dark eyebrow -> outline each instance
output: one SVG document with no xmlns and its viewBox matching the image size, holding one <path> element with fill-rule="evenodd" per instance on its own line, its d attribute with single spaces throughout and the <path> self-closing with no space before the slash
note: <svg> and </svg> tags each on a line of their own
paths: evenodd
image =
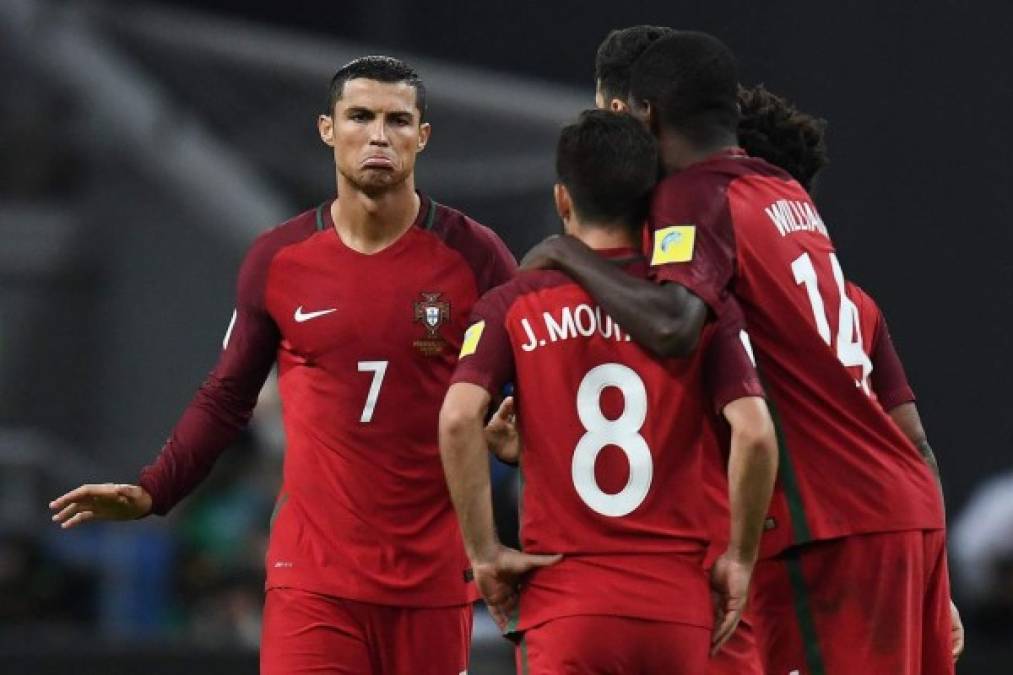
<svg viewBox="0 0 1013 675">
<path fill-rule="evenodd" d="M 375 112 L 372 110 L 364 107 L 358 106 L 354 106 L 346 109 L 344 114 L 349 115 L 363 113 L 371 115 L 375 115 Z"/>
</svg>

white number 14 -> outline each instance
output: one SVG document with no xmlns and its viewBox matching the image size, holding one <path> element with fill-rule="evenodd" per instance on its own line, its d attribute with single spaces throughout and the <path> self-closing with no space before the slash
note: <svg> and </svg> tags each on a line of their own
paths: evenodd
<svg viewBox="0 0 1013 675">
<path fill-rule="evenodd" d="M 843 272 L 835 253 L 830 252 L 831 267 L 840 298 L 836 342 L 836 352 L 838 360 L 846 367 L 861 367 L 862 371 L 861 381 L 855 381 L 866 393 L 870 392 L 868 379 L 873 367 L 871 362 L 863 347 L 858 309 L 847 295 Z M 818 333 L 826 344 L 833 347 L 831 330 L 823 299 L 819 292 L 816 270 L 808 253 L 802 253 L 791 265 L 796 283 L 805 287 L 814 316 Z"/>
</svg>

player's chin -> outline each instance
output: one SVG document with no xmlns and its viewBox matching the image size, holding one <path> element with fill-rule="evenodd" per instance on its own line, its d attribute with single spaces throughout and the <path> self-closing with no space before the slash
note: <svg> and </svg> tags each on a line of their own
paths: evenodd
<svg viewBox="0 0 1013 675">
<path fill-rule="evenodd" d="M 403 172 L 399 172 L 392 169 L 371 168 L 365 170 L 360 173 L 356 182 L 361 190 L 368 194 L 383 192 L 401 184 L 405 182 L 406 176 Z"/>
</svg>

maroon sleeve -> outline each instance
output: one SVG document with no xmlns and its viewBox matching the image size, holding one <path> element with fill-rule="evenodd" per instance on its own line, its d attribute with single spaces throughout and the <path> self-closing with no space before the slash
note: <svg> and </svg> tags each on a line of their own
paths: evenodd
<svg viewBox="0 0 1013 675">
<path fill-rule="evenodd" d="M 465 382 L 483 387 L 495 398 L 500 394 L 505 384 L 514 379 L 514 358 L 509 335 L 506 326 L 506 318 L 512 294 L 508 285 L 489 292 L 478 301 L 472 311 L 471 318 L 459 361 L 451 380 L 451 384 Z"/>
<path fill-rule="evenodd" d="M 239 274 L 235 315 L 227 333 L 219 360 L 186 409 L 154 462 L 142 470 L 139 482 L 152 496 L 154 514 L 164 515 L 204 479 L 221 453 L 236 437 L 249 420 L 261 389 L 275 361 L 279 337 L 277 326 L 267 312 L 264 303 L 264 292 L 268 266 L 278 247 L 270 237 L 264 236 L 254 244 L 243 263 Z"/>
<path fill-rule="evenodd" d="M 651 234 L 645 252 L 651 264 L 652 277 L 657 281 L 677 283 L 684 286 L 702 299 L 713 309 L 718 310 L 723 302 L 735 270 L 735 248 L 734 235 L 727 193 L 727 176 L 708 172 L 687 170 L 686 175 L 675 174 L 658 185 L 652 198 L 650 220 Z M 667 263 L 662 246 L 671 227 L 693 228 L 693 242 L 686 259 Z"/>
<path fill-rule="evenodd" d="M 883 409 L 888 412 L 901 404 L 914 401 L 916 397 L 908 381 L 901 361 L 892 342 L 885 319 L 880 312 L 873 344 L 870 348 L 870 358 L 873 364 L 873 370 L 871 374 L 871 385 Z"/>
<path fill-rule="evenodd" d="M 705 382 L 715 411 L 720 414 L 724 407 L 737 399 L 752 396 L 766 396 L 756 370 L 753 355 L 740 310 L 734 299 L 730 298 L 722 304 L 720 313 L 710 328 L 712 335 L 705 354 L 704 371 Z"/>
</svg>

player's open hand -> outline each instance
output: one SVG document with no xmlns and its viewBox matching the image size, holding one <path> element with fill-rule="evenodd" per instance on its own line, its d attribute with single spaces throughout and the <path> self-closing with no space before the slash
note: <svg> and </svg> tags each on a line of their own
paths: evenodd
<svg viewBox="0 0 1013 675">
<path fill-rule="evenodd" d="M 506 626 L 510 615 L 516 608 L 519 596 L 519 586 L 524 575 L 535 569 L 555 564 L 562 559 L 562 555 L 541 555 L 527 554 L 499 544 L 494 552 L 486 561 L 473 561 L 472 567 L 477 588 L 490 609 L 490 613 L 501 630 Z"/>
<path fill-rule="evenodd" d="M 959 611 L 951 599 L 950 606 L 952 624 L 951 633 L 951 646 L 953 658 L 955 662 L 961 655 L 964 650 L 965 642 L 964 628 L 962 622 Z"/>
<path fill-rule="evenodd" d="M 516 424 L 514 401 L 513 396 L 509 396 L 504 399 L 496 412 L 485 427 L 485 439 L 490 450 L 502 461 L 511 464 L 518 464 L 521 451 L 521 443 Z"/>
<path fill-rule="evenodd" d="M 93 520 L 130 520 L 143 517 L 150 513 L 152 506 L 151 496 L 144 488 L 135 485 L 106 483 L 107 484 L 89 484 L 83 485 L 50 502 L 50 509 L 56 512 L 51 519 L 65 529 Z"/>
<path fill-rule="evenodd" d="M 712 637 L 712 656 L 718 652 L 733 633 L 745 608 L 754 563 L 737 560 L 725 552 L 715 563 L 711 572 L 711 585 L 715 615 L 715 625 Z"/>
</svg>

